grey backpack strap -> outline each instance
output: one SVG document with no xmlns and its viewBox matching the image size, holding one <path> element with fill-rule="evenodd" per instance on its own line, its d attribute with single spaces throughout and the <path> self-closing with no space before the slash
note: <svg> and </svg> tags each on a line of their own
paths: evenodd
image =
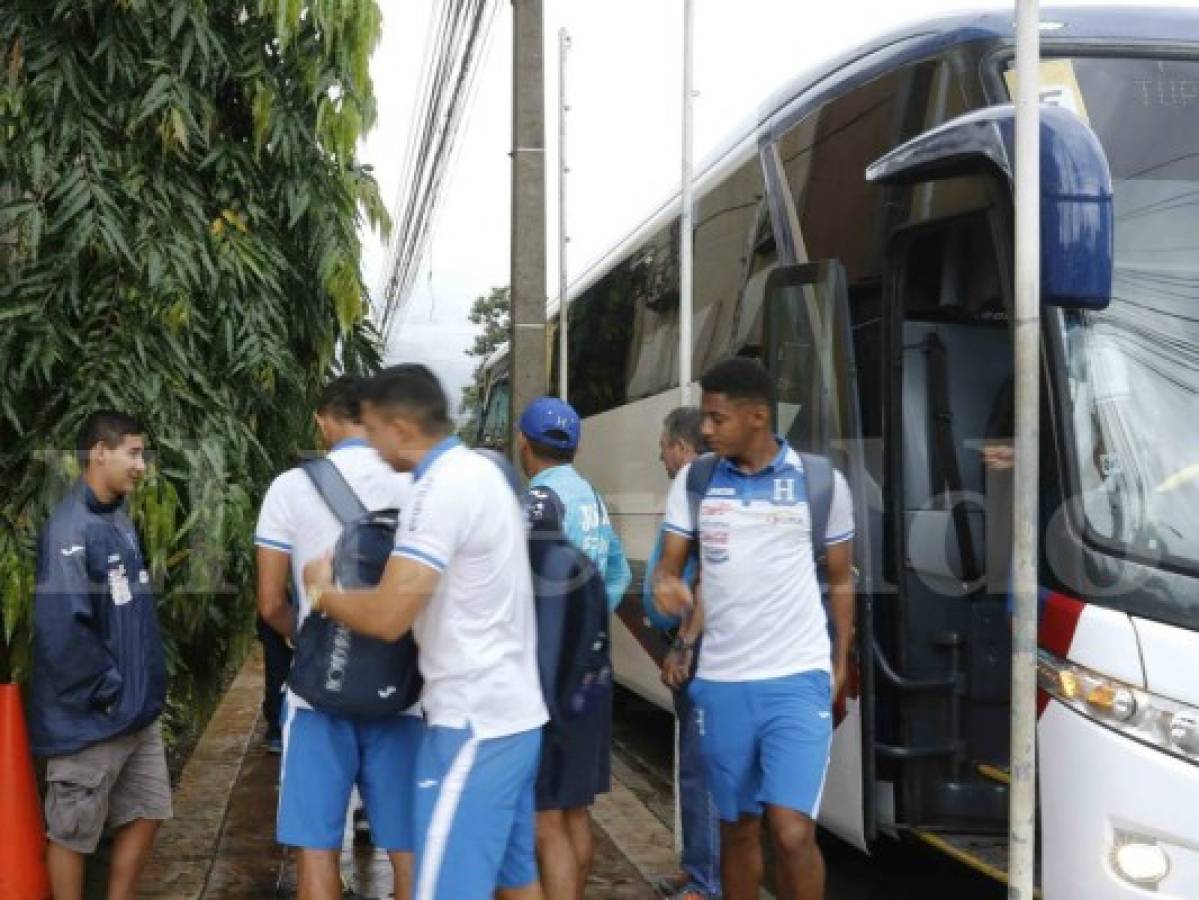
<svg viewBox="0 0 1199 900">
<path fill-rule="evenodd" d="M 833 467 L 827 457 L 804 453 L 800 453 L 805 478 L 811 522 L 811 535 L 814 557 L 817 562 L 821 562 L 825 557 L 828 520 L 830 513 L 834 483 Z"/>
<path fill-rule="evenodd" d="M 696 532 L 696 539 L 698 542 L 699 526 L 699 515 L 700 507 L 715 473 L 719 458 L 715 453 L 705 453 L 693 460 L 686 476 L 686 487 L 692 522 Z"/>
<path fill-rule="evenodd" d="M 366 515 L 368 511 L 334 463 L 327 458 L 307 460 L 302 463 L 302 468 L 328 507 L 343 525 L 356 521 Z"/>
</svg>

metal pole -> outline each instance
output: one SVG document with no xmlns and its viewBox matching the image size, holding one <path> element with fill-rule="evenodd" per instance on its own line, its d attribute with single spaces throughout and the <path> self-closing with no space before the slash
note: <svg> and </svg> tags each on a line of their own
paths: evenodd
<svg viewBox="0 0 1199 900">
<path fill-rule="evenodd" d="M 559 148 L 558 196 L 559 201 L 558 218 L 559 244 L 558 272 L 559 320 L 559 364 L 558 389 L 561 400 L 568 402 L 568 331 L 567 298 L 568 281 L 567 276 L 567 244 L 569 240 L 566 215 L 566 178 L 568 171 L 566 156 L 566 114 L 569 110 L 566 98 L 566 84 L 567 54 L 571 44 L 570 36 L 564 27 L 559 32 Z"/>
<path fill-rule="evenodd" d="M 547 375 L 545 361 L 546 260 L 545 211 L 543 13 L 541 0 L 513 0 L 513 125 L 511 235 L 510 435 L 509 450 L 515 459 L 517 422 L 527 404 L 545 392 Z"/>
<path fill-rule="evenodd" d="M 1015 421 L 1015 454 L 1013 528 L 1013 578 L 1015 590 L 1011 706 L 1011 771 L 1009 841 L 1009 899 L 1032 900 L 1035 878 L 1036 794 L 1036 686 L 1037 589 L 1040 339 L 1040 217 L 1039 0 L 1017 0 L 1016 66 L 1017 70 L 1016 134 Z"/>
<path fill-rule="evenodd" d="M 689 386 L 692 379 L 691 361 L 692 351 L 693 230 L 692 213 L 693 96 L 693 54 L 694 32 L 693 0 L 684 0 L 683 97 L 683 117 L 682 140 L 680 249 L 679 376 L 680 402 L 685 405 L 690 402 Z"/>
</svg>

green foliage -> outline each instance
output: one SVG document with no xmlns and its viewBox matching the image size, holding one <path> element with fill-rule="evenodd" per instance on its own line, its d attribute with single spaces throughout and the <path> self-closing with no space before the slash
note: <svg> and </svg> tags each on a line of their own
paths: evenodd
<svg viewBox="0 0 1199 900">
<path fill-rule="evenodd" d="M 464 388 L 460 406 L 464 424 L 460 430 L 464 438 L 473 440 L 485 398 L 484 393 L 486 386 L 483 366 L 495 350 L 509 339 L 511 299 L 509 286 L 492 288 L 488 294 L 477 297 L 473 302 L 468 318 L 471 323 L 483 328 L 465 354 L 478 360 L 471 384 Z"/>
<path fill-rule="evenodd" d="M 370 171 L 353 156 L 361 133 L 376 117 L 368 61 L 379 36 L 380 12 L 375 0 L 5 0 L 0 21 L 0 371 L 0 600 L 3 636 L 14 678 L 27 678 L 35 532 L 73 474 L 68 452 L 84 415 L 101 404 L 124 408 L 146 419 L 156 462 L 131 506 L 159 592 L 177 708 L 237 651 L 251 616 L 251 530 L 258 500 L 268 479 L 314 443 L 309 412 L 320 384 L 332 368 L 367 371 L 379 366 L 379 336 L 366 321 L 358 227 L 364 221 L 385 232 L 389 220 Z"/>
</svg>

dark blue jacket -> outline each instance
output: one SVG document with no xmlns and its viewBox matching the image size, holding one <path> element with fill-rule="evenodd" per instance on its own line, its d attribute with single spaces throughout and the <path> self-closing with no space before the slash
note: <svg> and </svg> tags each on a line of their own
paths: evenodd
<svg viewBox="0 0 1199 900">
<path fill-rule="evenodd" d="M 34 617 L 35 632 L 34 669 L 29 716 L 33 753 L 43 756 L 61 755 L 145 727 L 159 717 L 167 691 L 164 653 L 156 615 L 156 603 L 133 526 L 120 503 L 102 505 L 81 479 L 52 513 L 39 538 Z"/>
</svg>

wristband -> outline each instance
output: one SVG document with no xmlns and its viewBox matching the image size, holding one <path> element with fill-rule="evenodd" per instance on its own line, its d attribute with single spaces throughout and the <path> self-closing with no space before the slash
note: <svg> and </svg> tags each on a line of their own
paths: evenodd
<svg viewBox="0 0 1199 900">
<path fill-rule="evenodd" d="M 696 643 L 694 642 L 688 642 L 681 637 L 677 637 L 672 645 L 672 649 L 678 651 L 691 651 L 695 649 Z"/>
</svg>

